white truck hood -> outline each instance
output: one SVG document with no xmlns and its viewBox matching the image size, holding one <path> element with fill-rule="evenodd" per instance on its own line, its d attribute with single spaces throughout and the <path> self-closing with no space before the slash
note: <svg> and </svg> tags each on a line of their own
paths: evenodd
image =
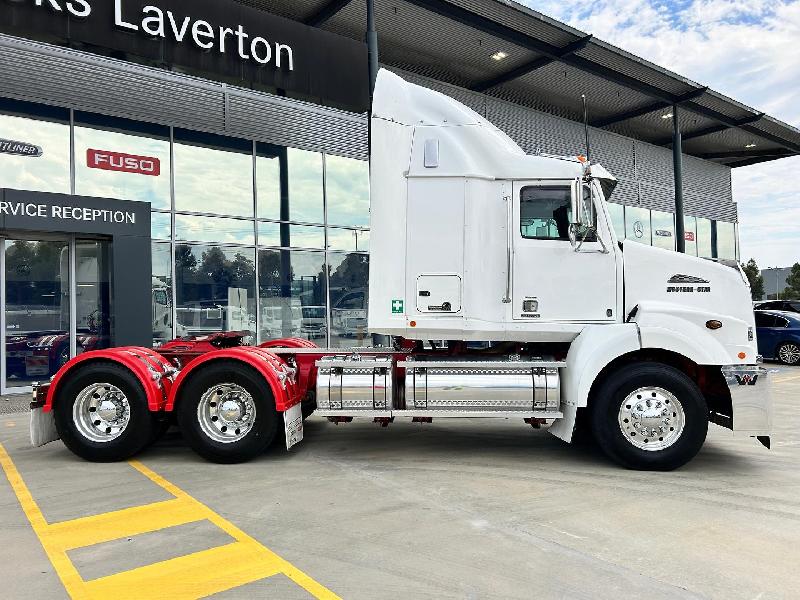
<svg viewBox="0 0 800 600">
<path fill-rule="evenodd" d="M 644 326 L 678 332 L 686 336 L 688 344 L 696 348 L 707 347 L 706 356 L 700 364 L 727 364 L 754 363 L 757 352 L 754 334 L 754 316 L 749 286 L 740 270 L 713 261 L 627 241 L 624 245 L 625 293 L 625 314 L 630 315 L 636 310 L 631 320 Z M 705 324 L 712 320 L 720 321 L 723 327 L 712 331 Z"/>
</svg>

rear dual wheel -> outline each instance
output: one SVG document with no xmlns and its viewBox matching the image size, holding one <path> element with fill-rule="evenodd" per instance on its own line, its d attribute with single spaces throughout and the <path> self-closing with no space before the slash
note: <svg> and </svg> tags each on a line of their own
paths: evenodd
<svg viewBox="0 0 800 600">
<path fill-rule="evenodd" d="M 636 363 L 622 368 L 608 377 L 598 390 L 592 401 L 591 423 L 593 436 L 603 451 L 611 458 L 629 469 L 668 471 L 684 465 L 697 454 L 705 441 L 708 425 L 708 410 L 704 397 L 693 381 L 681 371 L 670 366 L 656 363 Z"/>
<path fill-rule="evenodd" d="M 137 378 L 126 368 L 113 363 L 94 363 L 80 368 L 72 372 L 59 391 L 54 406 L 56 427 L 60 437 L 69 450 L 86 460 L 96 462 L 110 462 L 124 460 L 136 454 L 153 441 L 158 431 L 155 414 L 150 412 L 145 392 Z"/>
<path fill-rule="evenodd" d="M 186 383 L 177 407 L 177 417 L 183 436 L 195 452 L 210 461 L 221 463 L 235 463 L 247 461 L 263 453 L 279 437 L 279 414 L 276 410 L 273 394 L 265 379 L 244 364 L 224 362 L 204 366 Z"/>
</svg>

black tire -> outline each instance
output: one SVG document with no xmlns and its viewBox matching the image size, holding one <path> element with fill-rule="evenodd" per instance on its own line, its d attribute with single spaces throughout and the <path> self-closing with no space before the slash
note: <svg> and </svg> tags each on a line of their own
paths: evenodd
<svg viewBox="0 0 800 600">
<path fill-rule="evenodd" d="M 669 471 L 683 466 L 697 454 L 705 441 L 708 425 L 708 410 L 704 397 L 694 382 L 682 372 L 670 366 L 658 363 L 635 363 L 621 368 L 607 377 L 591 400 L 591 414 L 592 432 L 599 446 L 611 459 L 627 468 L 641 470 Z M 649 435 L 649 439 L 635 438 L 636 431 L 623 432 L 622 420 L 627 417 L 619 415 L 627 398 L 631 397 L 632 403 L 625 406 L 640 405 L 639 401 L 646 403 L 649 397 L 644 399 L 639 395 L 630 396 L 635 392 L 647 388 L 658 388 L 665 391 L 679 401 L 683 414 L 683 427 L 672 444 L 661 449 L 645 450 L 635 446 L 633 440 L 656 444 L 655 436 Z M 670 435 L 669 425 L 665 424 L 666 436 Z M 666 416 L 672 420 L 678 413 Z M 664 411 L 669 403 L 667 398 Z"/>
<path fill-rule="evenodd" d="M 279 430 L 280 416 L 276 409 L 273 395 L 269 385 L 263 377 L 248 366 L 233 362 L 219 362 L 201 367 L 185 385 L 178 403 L 176 412 L 178 422 L 184 438 L 194 451 L 207 460 L 218 463 L 228 464 L 244 462 L 264 453 L 269 446 L 278 438 Z M 240 440 L 228 442 L 217 441 L 208 435 L 201 424 L 198 410 L 204 394 L 216 386 L 221 386 L 226 384 L 233 384 L 242 388 L 250 395 L 255 405 L 255 418 L 249 431 Z"/>
<path fill-rule="evenodd" d="M 69 374 L 58 392 L 54 405 L 55 423 L 60 437 L 68 449 L 80 457 L 93 462 L 110 462 L 126 460 L 139 452 L 153 440 L 154 418 L 149 409 L 144 389 L 134 374 L 123 366 L 112 363 L 95 363 L 84 366 Z M 89 387 L 99 383 L 107 383 L 117 387 L 125 396 L 129 405 L 130 416 L 126 427 L 119 436 L 108 441 L 95 441 L 83 434 L 73 418 L 73 410 L 80 394 Z"/>
<path fill-rule="evenodd" d="M 793 342 L 783 342 L 778 348 L 776 352 L 776 357 L 778 361 L 785 365 L 794 366 L 800 364 L 800 346 Z"/>
</svg>

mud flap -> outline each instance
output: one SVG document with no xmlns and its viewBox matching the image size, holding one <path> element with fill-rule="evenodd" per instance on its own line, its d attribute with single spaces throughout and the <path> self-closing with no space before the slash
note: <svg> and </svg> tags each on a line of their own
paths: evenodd
<svg viewBox="0 0 800 600">
<path fill-rule="evenodd" d="M 60 438 L 55 425 L 55 416 L 53 411 L 45 413 L 42 407 L 37 408 L 32 408 L 30 412 L 30 433 L 31 443 L 33 447 L 41 447 Z"/>
<path fill-rule="evenodd" d="M 285 430 L 286 448 L 289 449 L 303 440 L 303 424 L 302 405 L 298 403 L 287 410 L 283 413 L 285 426 Z"/>
</svg>

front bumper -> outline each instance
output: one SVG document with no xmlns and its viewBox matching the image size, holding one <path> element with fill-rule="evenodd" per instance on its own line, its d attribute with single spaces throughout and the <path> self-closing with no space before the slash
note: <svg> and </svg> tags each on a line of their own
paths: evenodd
<svg viewBox="0 0 800 600">
<path fill-rule="evenodd" d="M 772 428 L 773 407 L 772 402 L 772 382 L 767 369 L 760 365 L 732 365 L 722 367 L 722 372 L 730 391 L 732 412 L 732 428 L 734 432 L 741 433 L 752 436 L 769 436 Z"/>
</svg>

